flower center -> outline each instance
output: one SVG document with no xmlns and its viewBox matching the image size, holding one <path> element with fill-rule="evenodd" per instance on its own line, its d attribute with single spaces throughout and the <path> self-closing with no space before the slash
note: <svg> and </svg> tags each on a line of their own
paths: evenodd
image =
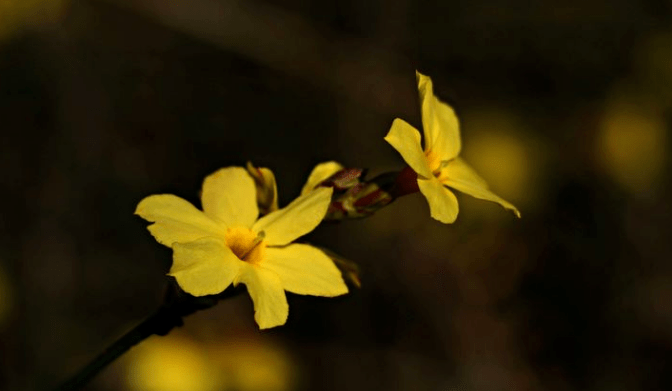
<svg viewBox="0 0 672 391">
<path fill-rule="evenodd" d="M 264 240 L 264 233 L 263 231 L 258 234 L 247 228 L 228 228 L 225 237 L 225 243 L 240 260 L 254 264 L 259 264 L 263 259 L 266 247 L 266 243 Z"/>
<path fill-rule="evenodd" d="M 434 175 L 438 177 L 438 176 L 440 172 L 441 162 L 439 156 L 434 152 L 430 150 L 426 150 L 425 153 L 426 159 L 430 169 Z"/>
</svg>

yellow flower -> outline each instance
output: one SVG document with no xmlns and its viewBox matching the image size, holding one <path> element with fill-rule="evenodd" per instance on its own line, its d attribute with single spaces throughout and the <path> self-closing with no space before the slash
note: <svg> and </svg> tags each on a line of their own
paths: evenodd
<svg viewBox="0 0 672 391">
<path fill-rule="evenodd" d="M 399 118 L 395 119 L 385 139 L 389 143 L 400 153 L 405 161 L 417 174 L 417 182 L 419 189 L 428 201 L 432 217 L 444 223 L 454 223 L 458 213 L 458 203 L 454 194 L 445 187 L 450 187 L 477 198 L 495 202 L 512 211 L 520 218 L 520 213 L 513 205 L 491 192 L 486 183 L 476 172 L 459 157 L 461 144 L 458 120 L 453 110 L 449 105 L 438 100 L 434 94 L 431 78 L 416 71 L 421 108 L 424 137 L 424 152 L 421 145 L 421 136 L 417 129 Z"/>
<path fill-rule="evenodd" d="M 201 197 L 203 212 L 177 196 L 166 194 L 149 196 L 139 203 L 135 213 L 153 223 L 148 229 L 158 242 L 173 248 L 173 264 L 168 274 L 174 277 L 185 292 L 195 296 L 218 294 L 232 284 L 244 283 L 254 303 L 255 319 L 261 329 L 285 324 L 288 314 L 288 306 L 284 290 L 299 294 L 331 297 L 346 294 L 348 290 L 339 271 L 329 257 L 317 248 L 304 244 L 290 244 L 296 239 L 312 231 L 322 220 L 330 203 L 333 188 L 320 188 L 299 197 L 287 206 L 259 218 L 254 180 L 243 167 L 230 167 L 221 169 L 204 180 Z"/>
</svg>

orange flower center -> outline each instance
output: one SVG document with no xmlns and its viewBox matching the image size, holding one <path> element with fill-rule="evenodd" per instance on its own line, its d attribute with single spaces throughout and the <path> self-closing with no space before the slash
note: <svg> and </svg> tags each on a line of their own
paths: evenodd
<svg viewBox="0 0 672 391">
<path fill-rule="evenodd" d="M 253 264 L 258 264 L 262 261 L 265 254 L 266 244 L 263 231 L 258 234 L 247 228 L 228 228 L 225 237 L 225 243 L 240 260 Z"/>
</svg>

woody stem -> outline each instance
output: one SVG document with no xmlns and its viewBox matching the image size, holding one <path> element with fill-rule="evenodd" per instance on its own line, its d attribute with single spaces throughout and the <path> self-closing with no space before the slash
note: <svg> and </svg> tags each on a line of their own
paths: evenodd
<svg viewBox="0 0 672 391">
<path fill-rule="evenodd" d="M 174 325 L 170 329 L 175 328 L 175 317 L 179 317 L 172 308 L 162 306 L 159 310 L 124 335 L 112 344 L 74 376 L 59 387 L 57 391 L 68 391 L 78 389 L 87 383 L 97 374 L 108 365 L 134 346 L 143 340 L 156 333 L 161 328 L 165 329 L 166 325 L 170 324 Z"/>
<path fill-rule="evenodd" d="M 93 377 L 135 345 L 152 335 L 166 336 L 173 328 L 182 326 L 183 322 L 182 318 L 197 311 L 212 307 L 220 300 L 233 297 L 242 291 L 238 288 L 230 287 L 218 295 L 195 297 L 187 294 L 178 287 L 175 281 L 171 279 L 162 305 L 157 311 L 113 343 L 77 373 L 59 387 L 55 391 L 66 391 L 77 390 L 90 381 Z"/>
</svg>

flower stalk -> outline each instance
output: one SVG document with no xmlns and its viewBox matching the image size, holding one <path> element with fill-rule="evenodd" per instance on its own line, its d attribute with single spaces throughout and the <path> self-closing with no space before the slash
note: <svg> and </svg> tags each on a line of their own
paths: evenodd
<svg viewBox="0 0 672 391">
<path fill-rule="evenodd" d="M 315 187 L 330 187 L 335 190 L 324 221 L 337 221 L 347 219 L 355 219 L 367 217 L 393 202 L 397 198 L 418 192 L 417 175 L 410 167 L 406 168 L 398 172 L 390 172 L 379 175 L 370 180 L 364 180 L 367 169 L 355 168 L 343 168 L 320 182 L 316 183 Z"/>
<path fill-rule="evenodd" d="M 153 335 L 164 336 L 174 329 L 183 325 L 183 318 L 195 312 L 213 307 L 220 301 L 237 295 L 244 290 L 232 287 L 217 295 L 197 297 L 187 294 L 176 284 L 175 280 L 171 279 L 165 295 L 163 303 L 156 312 L 144 320 L 113 343 L 77 373 L 59 387 L 55 391 L 71 391 L 79 389 L 86 384 L 96 375 L 108 365 L 114 361 L 134 346 Z"/>
</svg>

